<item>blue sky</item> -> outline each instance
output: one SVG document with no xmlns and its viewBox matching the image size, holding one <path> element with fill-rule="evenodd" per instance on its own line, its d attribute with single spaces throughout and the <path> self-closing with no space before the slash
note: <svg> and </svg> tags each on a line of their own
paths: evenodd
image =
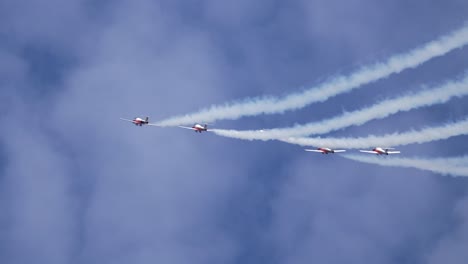
<svg viewBox="0 0 468 264">
<path fill-rule="evenodd" d="M 149 116 L 154 121 L 249 97 L 279 96 L 309 88 L 335 76 L 348 74 L 363 66 L 384 60 L 394 54 L 402 53 L 466 25 L 468 2 L 460 0 L 436 1 L 313 1 L 189 1 L 58 1 L 0 1 L 0 99 L 0 263 L 7 263 L 322 263 L 465 263 L 468 256 L 468 182 L 464 178 L 447 177 L 420 170 L 378 166 L 353 162 L 336 155 L 314 155 L 303 151 L 301 147 L 279 142 L 243 141 L 206 133 L 201 135 L 175 128 L 136 127 L 120 121 L 119 117 Z M 463 76 L 468 66 L 468 46 L 401 73 L 297 111 L 216 122 L 215 127 L 245 129 L 281 127 L 321 120 L 370 105 L 389 97 L 433 86 Z M 405 131 L 462 119 L 468 114 L 467 98 L 460 98 L 443 105 L 424 108 L 334 132 L 329 135 L 347 137 Z M 467 155 L 466 135 L 446 140 L 401 147 L 405 155 L 434 157 Z"/>
</svg>

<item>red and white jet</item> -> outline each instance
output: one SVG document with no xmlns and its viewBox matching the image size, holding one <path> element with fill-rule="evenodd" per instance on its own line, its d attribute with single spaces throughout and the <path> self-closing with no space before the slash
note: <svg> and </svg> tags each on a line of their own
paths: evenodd
<svg viewBox="0 0 468 264">
<path fill-rule="evenodd" d="M 398 151 L 389 151 L 395 149 L 393 148 L 387 148 L 377 147 L 371 150 L 360 150 L 360 152 L 381 155 L 398 154 L 402 152 Z"/>
<path fill-rule="evenodd" d="M 194 130 L 196 132 L 201 133 L 205 131 L 209 131 L 207 127 L 207 124 L 202 125 L 197 123 L 195 124 L 191 127 L 179 126 L 178 127 L 186 129 Z"/>
<path fill-rule="evenodd" d="M 320 147 L 316 149 L 305 149 L 305 151 L 314 152 L 323 153 L 321 154 L 338 153 L 344 152 L 347 150 L 336 150 L 328 148 L 324 148 Z"/>
<path fill-rule="evenodd" d="M 150 123 L 149 122 L 149 118 L 147 117 L 144 119 L 139 117 L 135 117 L 133 120 L 122 118 L 119 119 L 130 122 L 136 125 L 137 126 L 149 125 L 152 126 L 157 126 L 156 124 Z"/>
</svg>

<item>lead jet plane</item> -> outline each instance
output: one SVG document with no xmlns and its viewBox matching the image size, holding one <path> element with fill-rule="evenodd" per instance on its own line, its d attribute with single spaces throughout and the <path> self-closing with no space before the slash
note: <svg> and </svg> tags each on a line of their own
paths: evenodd
<svg viewBox="0 0 468 264">
<path fill-rule="evenodd" d="M 155 126 L 159 126 L 153 123 L 149 123 L 149 117 L 144 118 L 144 119 L 139 117 L 135 117 L 135 118 L 131 120 L 132 119 L 119 118 L 122 120 L 133 123 L 134 124 L 137 126 L 141 126 L 140 127 L 144 125 Z"/>
</svg>

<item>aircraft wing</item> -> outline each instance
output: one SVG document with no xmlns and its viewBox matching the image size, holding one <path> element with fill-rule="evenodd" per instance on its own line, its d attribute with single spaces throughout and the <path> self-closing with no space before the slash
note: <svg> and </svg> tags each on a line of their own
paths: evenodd
<svg viewBox="0 0 468 264">
<path fill-rule="evenodd" d="M 399 151 L 387 151 L 387 154 L 398 154 L 402 152 Z"/>
<path fill-rule="evenodd" d="M 130 122 L 134 123 L 133 122 L 133 120 L 122 118 L 119 119 Z"/>
<path fill-rule="evenodd" d="M 346 152 L 346 150 L 334 150 L 335 154 L 336 153 Z"/>
<path fill-rule="evenodd" d="M 378 154 L 374 151 L 364 150 L 360 150 L 360 152 L 367 153 Z"/>
<path fill-rule="evenodd" d="M 186 129 L 195 130 L 195 129 L 191 127 L 179 126 L 178 127 Z"/>
<path fill-rule="evenodd" d="M 305 149 L 305 151 L 312 152 L 316 152 L 321 153 L 324 151 L 313 149 Z"/>
</svg>

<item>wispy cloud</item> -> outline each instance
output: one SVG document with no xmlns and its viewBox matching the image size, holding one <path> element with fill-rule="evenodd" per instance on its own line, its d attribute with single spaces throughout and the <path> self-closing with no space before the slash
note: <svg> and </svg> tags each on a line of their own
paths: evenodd
<svg viewBox="0 0 468 264">
<path fill-rule="evenodd" d="M 450 81 L 443 85 L 433 89 L 425 90 L 421 92 L 407 95 L 392 99 L 386 100 L 372 106 L 356 111 L 345 113 L 342 115 L 319 122 L 310 123 L 287 128 L 281 128 L 265 130 L 249 130 L 245 131 L 233 130 L 213 129 L 212 131 L 217 134 L 222 136 L 240 139 L 255 140 L 271 140 L 294 136 L 304 136 L 316 134 L 322 134 L 352 126 L 358 126 L 375 119 L 382 119 L 399 112 L 412 110 L 422 107 L 445 103 L 454 97 L 460 97 L 468 94 L 468 76 L 460 81 Z"/>
<path fill-rule="evenodd" d="M 468 158 L 467 156 L 451 158 L 439 158 L 435 159 L 425 158 L 412 158 L 392 157 L 384 158 L 368 155 L 353 155 L 341 155 L 345 158 L 360 162 L 374 164 L 384 166 L 400 167 L 409 168 L 413 168 L 430 171 L 441 174 L 445 175 L 460 176 L 468 176 Z"/>
<path fill-rule="evenodd" d="M 417 131 L 411 131 L 403 133 L 396 133 L 380 136 L 372 135 L 365 137 L 330 138 L 311 138 L 293 137 L 280 139 L 280 141 L 303 146 L 318 146 L 334 148 L 364 148 L 380 146 L 388 147 L 391 146 L 398 146 L 412 144 L 419 144 L 433 141 L 446 139 L 454 136 L 467 135 L 468 133 L 468 119 L 436 127 L 430 127 Z"/>
<path fill-rule="evenodd" d="M 431 42 L 425 44 L 417 48 L 406 53 L 393 56 L 384 62 L 378 63 L 362 68 L 350 75 L 337 77 L 316 87 L 307 90 L 303 92 L 294 93 L 282 98 L 267 97 L 263 98 L 250 98 L 240 102 L 221 105 L 215 105 L 195 113 L 173 117 L 157 123 L 162 126 L 170 126 L 188 124 L 196 122 L 211 122 L 222 119 L 229 119 L 234 120 L 244 116 L 253 116 L 261 114 L 270 114 L 281 113 L 285 111 L 299 109 L 312 103 L 325 101 L 331 97 L 341 93 L 348 92 L 365 84 L 387 77 L 392 74 L 397 73 L 409 68 L 414 68 L 435 57 L 444 55 L 454 49 L 462 47 L 468 44 L 468 25 L 462 28 Z"/>
</svg>

